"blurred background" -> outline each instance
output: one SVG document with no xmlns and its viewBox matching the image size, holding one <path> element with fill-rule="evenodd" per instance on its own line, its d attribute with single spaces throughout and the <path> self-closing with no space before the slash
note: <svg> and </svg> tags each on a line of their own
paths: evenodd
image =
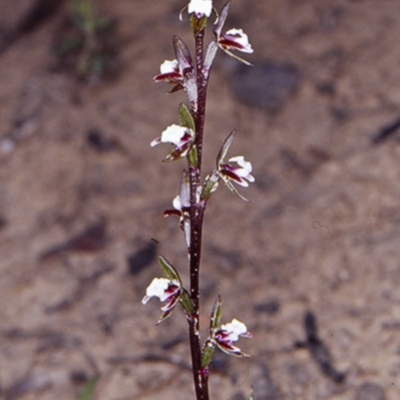
<svg viewBox="0 0 400 400">
<path fill-rule="evenodd" d="M 399 177 L 400 135 L 400 3 L 396 0 L 233 0 L 226 28 L 243 28 L 256 52 L 246 58 L 255 65 L 250 68 L 221 53 L 217 55 L 210 81 L 205 144 L 204 175 L 212 169 L 221 144 L 232 129 L 238 130 L 230 155 L 243 155 L 253 163 L 256 183 L 241 191 L 251 202 L 244 202 L 221 186 L 209 203 L 205 220 L 202 275 L 203 338 L 207 333 L 209 311 L 218 293 L 223 298 L 223 323 L 237 318 L 245 322 L 255 338 L 240 341 L 239 346 L 253 357 L 241 360 L 216 353 L 210 383 L 212 399 L 246 400 L 251 386 L 257 400 L 388 400 L 400 398 L 400 232 Z M 176 33 L 193 48 L 187 22 L 177 19 L 184 0 L 0 0 L 0 399 L 78 399 L 86 386 L 96 378 L 92 400 L 161 399 L 187 400 L 193 398 L 186 323 L 180 311 L 156 328 L 160 304 L 154 299 L 145 308 L 140 302 L 152 277 L 161 275 L 156 256 L 163 253 L 180 271 L 187 282 L 185 244 L 176 219 L 161 216 L 177 194 L 183 162 L 162 163 L 168 146 L 149 147 L 149 143 L 178 118 L 177 109 L 185 94 L 166 95 L 168 87 L 151 82 L 162 61 L 174 58 L 171 39 Z M 219 10 L 224 2 L 215 0 L 213 5 Z"/>
</svg>

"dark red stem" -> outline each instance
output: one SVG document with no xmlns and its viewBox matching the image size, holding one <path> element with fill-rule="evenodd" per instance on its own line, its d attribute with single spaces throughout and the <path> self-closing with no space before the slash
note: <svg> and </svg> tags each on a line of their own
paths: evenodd
<svg viewBox="0 0 400 400">
<path fill-rule="evenodd" d="M 197 400 L 209 400 L 208 385 L 208 374 L 203 374 L 201 363 L 201 347 L 199 318 L 200 314 L 200 285 L 199 279 L 203 220 L 205 208 L 205 204 L 199 201 L 197 197 L 198 187 L 200 187 L 203 138 L 206 104 L 207 85 L 208 81 L 203 74 L 204 52 L 204 29 L 195 36 L 197 87 L 198 95 L 197 108 L 193 111 L 196 127 L 196 135 L 195 144 L 198 150 L 198 163 L 197 167 L 189 166 L 190 186 L 190 215 L 191 229 L 189 255 L 190 281 L 190 293 L 195 311 L 193 317 L 189 322 L 189 330 L 193 375 Z"/>
</svg>

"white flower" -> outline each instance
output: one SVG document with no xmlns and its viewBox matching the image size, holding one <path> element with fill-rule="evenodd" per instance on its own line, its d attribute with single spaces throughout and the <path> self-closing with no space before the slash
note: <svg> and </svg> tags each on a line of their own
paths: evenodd
<svg viewBox="0 0 400 400">
<path fill-rule="evenodd" d="M 153 147 L 161 143 L 171 143 L 178 147 L 182 144 L 183 139 L 186 134 L 188 129 L 184 127 L 175 124 L 171 124 L 173 125 L 168 126 L 162 133 L 160 137 L 152 141 L 150 145 Z"/>
<path fill-rule="evenodd" d="M 195 13 L 195 14 L 197 18 L 201 18 L 205 16 L 210 17 L 212 10 L 213 7 L 212 0 L 191 0 L 188 6 L 188 13 L 190 14 Z"/>
<path fill-rule="evenodd" d="M 146 294 L 142 300 L 142 304 L 146 304 L 152 297 L 158 297 L 161 302 L 166 302 L 166 304 L 161 308 L 162 314 L 157 323 L 158 324 L 170 316 L 176 307 L 180 299 L 181 295 L 181 290 L 180 283 L 176 280 L 172 280 L 164 278 L 154 278 L 146 290 Z"/>
<path fill-rule="evenodd" d="M 244 33 L 242 29 L 233 28 L 229 30 L 225 33 L 220 35 L 218 38 L 218 44 L 224 51 L 231 50 L 238 50 L 242 52 L 249 53 L 253 53 L 254 49 L 253 51 L 251 44 L 249 43 L 248 36 Z"/>
<path fill-rule="evenodd" d="M 175 149 L 171 153 L 167 155 L 166 160 L 174 160 L 181 157 L 185 157 L 189 151 L 194 138 L 194 132 L 189 128 L 180 126 L 176 124 L 172 124 L 164 130 L 159 138 L 157 138 L 150 143 L 150 146 L 153 147 L 161 143 L 170 143 L 174 145 Z"/>
<path fill-rule="evenodd" d="M 249 43 L 248 36 L 244 33 L 242 29 L 233 28 L 229 30 L 225 33 L 222 33 L 222 29 L 224 25 L 228 15 L 230 4 L 229 0 L 222 9 L 218 18 L 215 23 L 214 30 L 214 34 L 216 38 L 216 42 L 219 48 L 232 57 L 248 65 L 252 65 L 249 62 L 239 57 L 232 52 L 232 50 L 236 50 L 247 53 L 254 53 L 251 44 Z"/>
<path fill-rule="evenodd" d="M 248 182 L 254 182 L 255 178 L 251 175 L 252 169 L 252 164 L 245 160 L 243 156 L 236 156 L 229 159 L 228 163 L 224 163 L 224 158 L 225 158 L 234 138 L 235 131 L 232 131 L 225 140 L 217 157 L 217 172 L 228 188 L 230 190 L 244 200 L 248 200 L 237 191 L 232 182 L 236 183 L 244 187 L 248 187 Z M 232 163 L 236 163 L 238 165 L 232 165 Z"/>
<path fill-rule="evenodd" d="M 146 304 L 152 297 L 158 297 L 162 303 L 172 296 L 171 295 L 175 294 L 173 290 L 171 293 L 170 286 L 176 287 L 175 286 L 179 289 L 179 287 L 177 283 L 165 278 L 154 278 L 146 290 L 146 294 L 142 300 L 142 304 Z"/>
<path fill-rule="evenodd" d="M 221 176 L 224 181 L 230 180 L 244 187 L 248 187 L 248 182 L 254 182 L 255 178 L 251 174 L 252 170 L 252 166 L 251 162 L 245 160 L 243 156 L 236 156 L 229 159 L 227 164 L 221 164 L 219 170 Z M 234 166 L 228 163 L 233 163 L 233 162 L 237 164 L 237 166 Z"/>
<path fill-rule="evenodd" d="M 179 62 L 175 59 L 173 60 L 165 60 L 160 66 L 160 73 L 153 77 L 153 79 L 156 83 L 163 82 L 175 85 L 174 86 L 169 93 L 173 93 L 182 89 L 183 89 L 183 77 L 179 69 Z"/>
<path fill-rule="evenodd" d="M 244 353 L 237 347 L 233 345 L 233 342 L 239 341 L 239 337 L 244 337 L 251 338 L 253 334 L 249 333 L 245 324 L 234 318 L 231 322 L 223 325 L 215 332 L 215 341 L 218 347 L 223 351 L 231 355 L 240 357 L 244 357 L 249 356 Z"/>
</svg>

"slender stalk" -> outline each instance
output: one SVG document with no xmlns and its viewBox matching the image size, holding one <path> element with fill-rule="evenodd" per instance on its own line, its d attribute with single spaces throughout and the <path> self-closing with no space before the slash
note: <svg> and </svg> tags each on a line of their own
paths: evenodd
<svg viewBox="0 0 400 400">
<path fill-rule="evenodd" d="M 248 356 L 232 344 L 241 336 L 250 337 L 251 335 L 243 323 L 235 319 L 230 323 L 221 325 L 221 311 L 222 303 L 219 295 L 211 313 L 209 334 L 203 349 L 200 336 L 200 272 L 203 222 L 206 205 L 211 195 L 217 188 L 219 181 L 223 180 L 231 191 L 243 198 L 234 187 L 233 182 L 246 187 L 253 180 L 251 163 L 244 160 L 243 156 L 231 157 L 226 164 L 224 160 L 233 139 L 234 131 L 227 137 L 222 145 L 216 160 L 216 165 L 205 179 L 202 188 L 202 162 L 207 90 L 210 70 L 218 49 L 222 49 L 229 55 L 249 65 L 249 63 L 233 54 L 230 50 L 237 50 L 249 53 L 253 51 L 245 33 L 240 29 L 234 29 L 222 34 L 222 29 L 227 16 L 231 0 L 226 3 L 219 14 L 212 7 L 212 1 L 190 0 L 189 4 L 183 9 L 188 11 L 195 44 L 195 63 L 186 44 L 177 36 L 172 37 L 176 60 L 165 60 L 160 67 L 160 73 L 153 78 L 157 82 L 166 82 L 174 85 L 171 92 L 185 89 L 189 104 L 180 104 L 179 109 L 180 126 L 173 124 L 163 131 L 160 137 L 151 142 L 151 147 L 164 142 L 174 144 L 174 149 L 167 155 L 166 161 L 186 157 L 188 170 L 183 172 L 179 197 L 173 202 L 175 210 L 166 210 L 164 215 L 179 215 L 181 226 L 184 230 L 185 240 L 188 245 L 188 259 L 190 279 L 190 291 L 183 287 L 178 271 L 163 257 L 159 257 L 159 261 L 166 278 L 154 278 L 146 290 L 146 295 L 142 301 L 143 305 L 152 297 L 158 297 L 162 302 L 166 301 L 159 323 L 169 316 L 180 302 L 184 310 L 188 323 L 194 385 L 197 400 L 209 400 L 208 382 L 209 368 L 216 347 L 230 354 L 241 357 Z M 213 11 L 218 16 L 213 29 L 215 37 L 204 52 L 205 26 Z M 189 239 L 187 230 L 190 221 Z"/>
<path fill-rule="evenodd" d="M 196 62 L 197 85 L 198 99 L 197 109 L 194 114 L 196 127 L 196 144 L 198 151 L 198 163 L 197 167 L 189 167 L 190 185 L 190 207 L 191 235 L 189 254 L 190 282 L 190 292 L 195 311 L 193 318 L 189 323 L 189 331 L 194 382 L 197 400 L 209 400 L 208 385 L 208 374 L 204 373 L 201 364 L 201 349 L 199 317 L 200 313 L 200 290 L 199 279 L 201 252 L 203 218 L 204 216 L 205 206 L 199 203 L 197 198 L 198 188 L 200 186 L 202 153 L 203 137 L 206 105 L 207 81 L 203 74 L 204 52 L 204 29 L 195 38 Z"/>
</svg>

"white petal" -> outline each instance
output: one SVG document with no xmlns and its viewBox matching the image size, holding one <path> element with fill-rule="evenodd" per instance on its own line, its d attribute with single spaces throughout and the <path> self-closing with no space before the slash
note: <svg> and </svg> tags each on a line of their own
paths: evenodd
<svg viewBox="0 0 400 400">
<path fill-rule="evenodd" d="M 171 73 L 179 70 L 178 62 L 175 58 L 174 60 L 166 60 L 161 64 L 160 69 L 160 73 L 163 74 Z"/>
<path fill-rule="evenodd" d="M 236 341 L 238 340 L 240 335 L 244 334 L 247 332 L 247 328 L 245 324 L 236 319 L 234 319 L 229 323 L 225 324 L 221 326 L 221 329 L 227 331 L 229 334 L 229 339 L 232 341 Z"/>
<path fill-rule="evenodd" d="M 185 127 L 180 126 L 180 125 L 173 124 L 169 126 L 162 132 L 161 137 L 161 142 L 166 143 L 171 143 L 175 145 L 175 146 L 179 146 L 181 145 L 181 141 L 183 137 L 187 131 L 187 128 Z"/>
<path fill-rule="evenodd" d="M 211 14 L 213 6 L 212 4 L 212 0 L 191 0 L 188 6 L 188 14 L 195 13 L 197 17 L 198 16 L 205 16 L 209 17 Z"/>
<path fill-rule="evenodd" d="M 168 298 L 169 294 L 165 293 L 168 288 L 171 281 L 165 278 L 154 278 L 146 290 L 146 296 L 145 296 L 142 301 L 144 305 L 151 297 L 158 297 L 162 303 L 164 301 Z"/>
</svg>

